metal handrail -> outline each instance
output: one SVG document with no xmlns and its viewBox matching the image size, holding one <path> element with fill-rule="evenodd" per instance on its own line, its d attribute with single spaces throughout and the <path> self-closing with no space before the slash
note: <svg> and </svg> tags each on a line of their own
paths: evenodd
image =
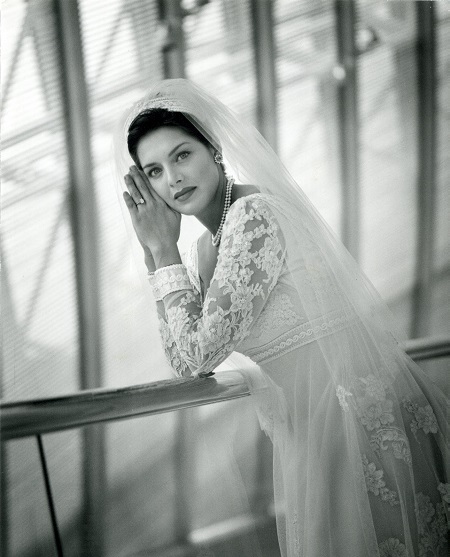
<svg viewBox="0 0 450 557">
<path fill-rule="evenodd" d="M 0 423 L 0 433 L 2 441 L 74 428 L 92 424 L 167 412 L 249 396 L 250 392 L 242 374 L 237 370 L 220 372 L 209 378 L 191 378 L 173 379 L 116 389 L 97 389 L 87 390 L 66 396 L 4 403 L 0 405 L 1 418 Z M 407 341 L 403 344 L 406 351 L 415 361 L 450 356 L 450 337 L 433 337 Z"/>
</svg>

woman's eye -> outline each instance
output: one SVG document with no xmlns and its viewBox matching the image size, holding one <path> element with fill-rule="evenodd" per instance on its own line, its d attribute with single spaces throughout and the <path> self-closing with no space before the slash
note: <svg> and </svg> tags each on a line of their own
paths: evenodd
<svg viewBox="0 0 450 557">
<path fill-rule="evenodd" d="M 187 158 L 190 153 L 187 151 L 183 151 L 178 154 L 177 159 L 183 159 Z"/>
<path fill-rule="evenodd" d="M 160 172 L 160 169 L 156 168 L 154 168 L 149 171 L 148 176 L 152 178 L 156 177 Z"/>
</svg>

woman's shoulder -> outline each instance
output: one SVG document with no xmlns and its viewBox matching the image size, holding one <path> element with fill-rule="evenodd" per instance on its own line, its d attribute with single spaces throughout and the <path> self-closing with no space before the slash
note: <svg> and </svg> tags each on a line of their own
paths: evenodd
<svg viewBox="0 0 450 557">
<path fill-rule="evenodd" d="M 277 202 L 276 198 L 270 194 L 262 193 L 256 186 L 250 185 L 242 185 L 240 184 L 236 186 L 236 191 L 232 198 L 232 204 L 229 211 L 233 213 L 235 218 L 239 214 L 244 214 L 253 209 L 268 209 L 276 207 Z"/>
<path fill-rule="evenodd" d="M 249 184 L 235 184 L 232 191 L 232 204 L 240 199 L 245 198 L 251 196 L 255 194 L 259 194 L 261 193 L 259 188 L 253 185 Z"/>
</svg>

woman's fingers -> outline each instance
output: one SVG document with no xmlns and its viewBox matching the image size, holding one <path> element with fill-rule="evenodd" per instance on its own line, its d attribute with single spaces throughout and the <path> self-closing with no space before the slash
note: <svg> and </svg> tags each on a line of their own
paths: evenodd
<svg viewBox="0 0 450 557">
<path fill-rule="evenodd" d="M 148 179 L 144 172 L 140 170 L 135 166 L 132 166 L 129 173 L 132 178 L 137 189 L 140 193 L 142 198 L 147 202 L 154 199 L 154 193 L 151 187 Z"/>
<path fill-rule="evenodd" d="M 141 203 L 146 202 L 145 201 L 141 192 L 138 188 L 136 184 L 133 176 L 127 173 L 124 177 L 125 183 L 131 197 L 136 206 Z"/>
<path fill-rule="evenodd" d="M 136 234 L 141 244 L 146 246 L 152 252 L 161 248 L 161 246 L 166 245 L 168 240 L 173 239 L 174 244 L 178 241 L 180 230 L 181 214 L 173 210 L 157 193 L 152 187 L 147 177 L 142 171 L 139 171 L 136 167 L 132 167 L 124 179 L 128 192 L 124 192 L 123 196 L 130 213 Z"/>
<path fill-rule="evenodd" d="M 132 196 L 127 192 L 123 192 L 123 196 L 125 203 L 130 211 L 131 214 L 132 212 L 137 210 L 137 206 Z"/>
</svg>

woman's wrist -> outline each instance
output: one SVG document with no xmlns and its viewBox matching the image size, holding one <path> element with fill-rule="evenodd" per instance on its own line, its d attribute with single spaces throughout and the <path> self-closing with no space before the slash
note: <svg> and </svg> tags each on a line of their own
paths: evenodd
<svg viewBox="0 0 450 557">
<path fill-rule="evenodd" d="M 147 256 L 145 259 L 145 264 L 147 268 L 148 273 L 154 273 L 156 270 L 156 266 L 154 262 L 153 258 L 150 260 L 147 259 Z"/>
<path fill-rule="evenodd" d="M 152 254 L 150 250 L 147 246 L 143 246 L 144 252 L 144 258 L 145 264 L 149 273 L 153 273 L 156 269 L 156 267 L 154 259 Z"/>
<path fill-rule="evenodd" d="M 164 267 L 176 264 L 182 263 L 181 257 L 178 248 L 176 244 L 169 246 L 161 246 L 156 249 L 152 249 L 152 254 L 154 262 L 155 270 Z"/>
</svg>

